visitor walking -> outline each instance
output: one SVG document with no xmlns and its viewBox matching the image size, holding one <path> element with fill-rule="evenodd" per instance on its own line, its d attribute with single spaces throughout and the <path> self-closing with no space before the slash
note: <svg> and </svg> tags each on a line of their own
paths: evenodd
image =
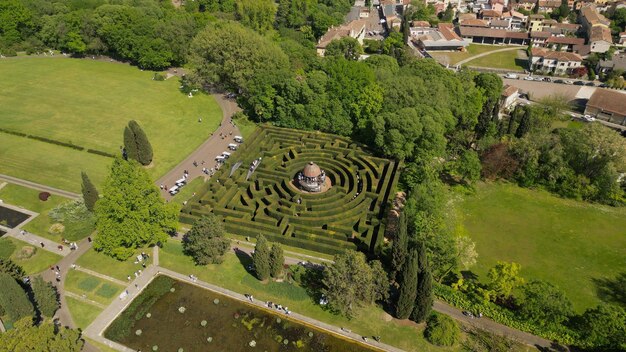
<svg viewBox="0 0 626 352">
<path fill-rule="evenodd" d="M 43 242 L 40 242 L 40 245 L 43 249 L 45 246 Z"/>
</svg>

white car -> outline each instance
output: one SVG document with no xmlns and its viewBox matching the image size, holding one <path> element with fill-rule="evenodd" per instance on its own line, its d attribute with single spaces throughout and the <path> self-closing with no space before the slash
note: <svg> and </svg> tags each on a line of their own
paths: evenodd
<svg viewBox="0 0 626 352">
<path fill-rule="evenodd" d="M 179 188 L 178 186 L 174 186 L 172 187 L 167 191 L 172 195 L 174 195 L 178 193 L 179 192 Z"/>
<path fill-rule="evenodd" d="M 565 80 L 564 83 L 566 84 L 570 84 L 568 85 L 574 84 L 574 82 L 570 80 Z"/>
<path fill-rule="evenodd" d="M 593 116 L 589 115 L 584 115 L 583 118 L 586 122 L 591 122 L 595 121 L 595 118 Z"/>
<path fill-rule="evenodd" d="M 517 79 L 518 77 L 518 75 L 513 73 L 508 73 L 504 75 L 505 78 L 512 79 Z"/>
<path fill-rule="evenodd" d="M 523 78 L 525 79 L 523 80 L 532 81 L 535 79 L 531 76 L 527 76 Z"/>
</svg>

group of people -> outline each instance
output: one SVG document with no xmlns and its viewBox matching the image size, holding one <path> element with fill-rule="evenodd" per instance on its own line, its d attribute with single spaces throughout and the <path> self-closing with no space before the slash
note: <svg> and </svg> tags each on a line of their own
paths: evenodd
<svg viewBox="0 0 626 352">
<path fill-rule="evenodd" d="M 285 306 L 284 308 L 282 305 L 274 303 L 270 301 L 268 301 L 267 300 L 266 305 L 268 308 L 273 308 L 283 312 L 287 315 L 291 315 L 291 311 Z"/>
<path fill-rule="evenodd" d="M 60 268 L 58 265 L 54 265 L 56 266 L 51 266 L 51 268 L 50 269 L 55 272 L 55 279 L 57 283 L 61 281 Z"/>
<path fill-rule="evenodd" d="M 192 274 L 190 274 L 189 277 L 190 278 L 192 282 L 197 282 L 198 279 L 197 276 L 196 276 Z"/>
</svg>

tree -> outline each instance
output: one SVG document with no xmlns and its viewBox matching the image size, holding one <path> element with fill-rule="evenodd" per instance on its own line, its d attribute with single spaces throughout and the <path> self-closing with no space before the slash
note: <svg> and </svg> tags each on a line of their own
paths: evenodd
<svg viewBox="0 0 626 352">
<path fill-rule="evenodd" d="M 30 318 L 24 318 L 15 322 L 13 328 L 4 333 L 0 333 L 0 352 L 23 352 L 27 351 L 38 352 L 54 352 L 58 351 L 71 352 L 79 352 L 83 349 L 84 342 L 79 331 L 63 327 L 57 327 L 53 322 L 45 322 L 34 327 Z"/>
<path fill-rule="evenodd" d="M 153 150 L 144 131 L 135 120 L 131 120 L 125 129 L 124 134 L 124 143 L 128 157 L 137 161 L 143 165 L 148 165 L 152 162 L 153 156 Z"/>
<path fill-rule="evenodd" d="M 223 256 L 230 247 L 230 241 L 226 238 L 224 229 L 222 224 L 219 220 L 212 212 L 195 221 L 191 229 L 184 235 L 182 243 L 185 254 L 193 257 L 196 265 L 219 264 L 223 261 Z"/>
<path fill-rule="evenodd" d="M 558 325 L 573 314 L 572 304 L 562 291 L 555 286 L 545 281 L 535 280 L 523 286 L 522 289 L 524 298 L 521 304 L 521 313 L 527 319 L 543 326 L 548 325 Z"/>
<path fill-rule="evenodd" d="M 264 33 L 272 29 L 277 9 L 273 0 L 237 0 L 235 6 L 236 10 L 235 13 L 240 23 L 260 33 Z"/>
<path fill-rule="evenodd" d="M 460 331 L 458 324 L 449 316 L 440 314 L 434 314 L 429 317 L 424 334 L 427 340 L 433 344 L 439 346 L 453 346 L 459 341 Z"/>
<path fill-rule="evenodd" d="M 282 276 L 284 263 L 284 258 L 283 249 L 276 243 L 272 245 L 270 255 L 270 275 L 274 278 L 278 278 Z"/>
<path fill-rule="evenodd" d="M 56 288 L 50 283 L 43 280 L 41 276 L 37 276 L 32 280 L 31 285 L 37 310 L 44 316 L 47 317 L 52 318 L 57 309 L 60 307 L 59 296 Z"/>
<path fill-rule="evenodd" d="M 31 320 L 34 315 L 33 307 L 26 294 L 26 293 L 13 277 L 6 273 L 0 273 L 0 287 L 3 287 L 0 291 L 0 306 L 6 313 L 12 321 L 16 321 L 29 316 Z"/>
<path fill-rule="evenodd" d="M 506 262 L 498 261 L 494 267 L 490 269 L 487 275 L 490 281 L 488 285 L 490 289 L 494 291 L 496 295 L 500 298 L 506 299 L 510 296 L 513 289 L 524 283 L 524 279 L 518 275 L 521 269 L 521 265 L 513 262 L 510 263 Z"/>
<path fill-rule="evenodd" d="M 401 282 L 400 283 L 398 299 L 396 305 L 396 318 L 401 319 L 405 319 L 410 316 L 414 308 L 417 295 L 418 273 L 418 255 L 416 250 L 413 250 L 408 257 L 408 259 L 405 263 L 403 269 Z"/>
<path fill-rule="evenodd" d="M 404 266 L 405 261 L 408 254 L 408 240 L 407 225 L 408 227 L 407 215 L 404 210 L 400 215 L 399 224 L 397 229 L 396 236 L 394 240 L 392 245 L 391 262 L 391 280 L 394 281 L 397 279 L 397 274 L 401 271 Z"/>
<path fill-rule="evenodd" d="M 82 171 L 81 174 L 82 181 L 81 188 L 82 193 L 85 205 L 90 212 L 94 212 L 96 202 L 98 201 L 99 197 L 98 191 L 90 180 L 86 172 Z"/>
<path fill-rule="evenodd" d="M 383 267 L 382 262 L 378 260 L 374 260 L 369 263 L 372 272 L 373 282 L 373 301 L 387 301 L 389 298 L 389 294 L 390 284 L 389 279 L 387 273 Z"/>
<path fill-rule="evenodd" d="M 331 41 L 326 48 L 324 56 L 329 57 L 335 56 L 342 57 L 348 60 L 352 60 L 356 61 L 363 53 L 363 49 L 359 42 L 354 38 L 348 36 L 340 39 L 336 39 Z"/>
<path fill-rule="evenodd" d="M 134 249 L 143 246 L 166 242 L 169 234 L 175 232 L 178 226 L 178 205 L 171 203 L 166 204 L 160 196 L 159 190 L 153 183 L 145 170 L 136 162 L 132 160 L 126 161 L 116 157 L 112 165 L 110 174 L 106 180 L 103 189 L 103 197 L 96 203 L 96 226 L 98 234 L 94 241 L 94 248 L 120 260 L 125 260 L 134 254 Z"/>
<path fill-rule="evenodd" d="M 268 243 L 266 239 L 263 235 L 259 235 L 256 244 L 254 252 L 252 256 L 253 265 L 256 273 L 257 278 L 262 281 L 266 280 L 270 277 L 271 269 L 271 264 L 270 249 Z"/>
<path fill-rule="evenodd" d="M 577 328 L 586 347 L 607 351 L 619 351 L 624 349 L 626 342 L 625 338 L 626 334 L 626 313 L 623 308 L 610 304 L 601 304 L 594 308 L 587 309 L 582 316 L 578 319 Z"/>
<path fill-rule="evenodd" d="M 481 166 L 480 161 L 478 155 L 475 151 L 471 150 L 464 150 L 458 159 L 454 162 L 454 166 L 456 173 L 460 175 L 463 181 L 470 183 L 476 181 L 480 178 Z"/>
<path fill-rule="evenodd" d="M 365 254 L 350 250 L 335 256 L 333 264 L 325 268 L 322 281 L 323 287 L 321 291 L 325 295 L 328 300 L 328 306 L 334 311 L 342 314 L 350 318 L 354 316 L 356 309 L 365 305 L 373 303 L 376 300 L 384 299 L 385 294 L 384 283 L 388 283 L 386 274 L 380 270 L 382 267 L 379 262 L 375 261 L 369 266 L 364 255 Z M 374 279 L 374 272 L 379 277 Z"/>
<path fill-rule="evenodd" d="M 420 323 L 426 319 L 430 314 L 433 305 L 432 288 L 432 276 L 425 247 L 422 243 L 419 247 L 418 255 L 419 263 L 419 275 L 415 305 L 415 307 L 411 315 L 411 320 Z"/>
<path fill-rule="evenodd" d="M 4 273 L 8 274 L 16 280 L 20 280 L 27 275 L 26 274 L 21 266 L 16 264 L 10 259 L 6 259 L 0 258 L 0 273 Z"/>
</svg>

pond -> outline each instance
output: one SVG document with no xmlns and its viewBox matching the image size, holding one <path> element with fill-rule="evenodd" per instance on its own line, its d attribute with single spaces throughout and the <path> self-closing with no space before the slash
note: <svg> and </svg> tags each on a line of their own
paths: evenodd
<svg viewBox="0 0 626 352">
<path fill-rule="evenodd" d="M 30 215 L 21 212 L 5 207 L 0 206 L 0 225 L 7 226 L 5 227 L 13 228 L 21 223 L 30 217 Z"/>
<path fill-rule="evenodd" d="M 234 352 L 245 351 L 274 352 L 278 351 L 325 352 L 369 352 L 374 351 L 364 346 L 295 322 L 286 318 L 285 314 L 274 314 L 202 288 L 159 275 L 112 324 L 105 332 L 106 337 L 136 350 L 147 351 L 225 351 Z M 163 286 L 163 278 L 169 279 L 170 283 L 156 295 L 152 286 Z"/>
</svg>

